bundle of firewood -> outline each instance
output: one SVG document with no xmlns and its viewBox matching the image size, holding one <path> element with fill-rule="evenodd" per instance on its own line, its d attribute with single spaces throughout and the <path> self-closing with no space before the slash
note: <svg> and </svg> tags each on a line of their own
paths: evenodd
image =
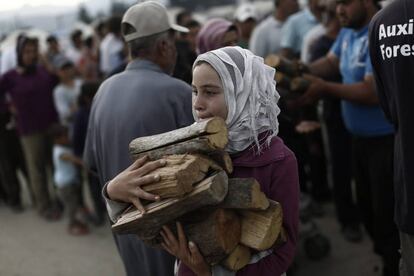
<svg viewBox="0 0 414 276">
<path fill-rule="evenodd" d="M 229 179 L 227 174 L 232 172 L 232 166 L 230 157 L 224 150 L 227 143 L 227 129 L 224 121 L 219 118 L 213 118 L 173 131 L 148 137 L 143 137 L 133 140 L 130 145 L 130 152 L 135 159 L 147 154 L 151 160 L 161 159 L 166 160 L 166 166 L 156 170 L 151 173 L 160 175 L 160 181 L 141 187 L 146 191 L 159 195 L 163 200 L 146 204 L 146 213 L 143 214 L 131 205 L 111 228 L 117 233 L 134 234 L 151 246 L 159 246 L 162 240 L 159 233 L 163 225 L 168 225 L 176 234 L 175 221 L 181 221 L 188 240 L 195 242 L 208 263 L 213 264 L 219 263 L 232 270 L 238 270 L 249 263 L 252 250 L 260 251 L 267 249 L 284 240 L 282 228 L 282 210 L 280 204 L 267 198 L 261 191 L 259 183 L 252 178 L 240 179 Z"/>
<path fill-rule="evenodd" d="M 271 54 L 265 58 L 264 63 L 276 69 L 275 78 L 278 88 L 284 89 L 293 92 L 298 93 L 302 93 L 306 91 L 309 86 L 311 82 L 303 77 L 303 74 L 308 72 L 308 68 L 301 63 L 287 59 L 279 55 Z"/>
</svg>

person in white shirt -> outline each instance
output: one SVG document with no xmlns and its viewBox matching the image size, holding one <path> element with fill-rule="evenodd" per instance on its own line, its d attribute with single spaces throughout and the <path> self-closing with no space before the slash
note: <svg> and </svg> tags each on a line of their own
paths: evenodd
<svg viewBox="0 0 414 276">
<path fill-rule="evenodd" d="M 20 40 L 25 37 L 25 33 L 20 33 L 22 34 L 19 34 L 16 40 L 16 45 L 13 45 L 8 47 L 2 52 L 1 57 L 0 71 L 0 75 L 2 75 L 8 71 L 15 68 L 17 65 L 17 53 L 16 48 L 19 43 Z"/>
<path fill-rule="evenodd" d="M 71 34 L 71 45 L 67 50 L 64 55 L 76 66 L 78 65 L 81 57 L 82 39 L 82 31 L 80 30 L 74 30 Z"/>
<path fill-rule="evenodd" d="M 107 26 L 108 32 L 102 41 L 100 47 L 100 69 L 104 76 L 108 75 L 119 66 L 123 63 L 124 59 L 123 54 L 124 44 L 121 38 L 121 19 L 118 17 L 112 17 L 107 21 Z"/>
<path fill-rule="evenodd" d="M 286 19 L 292 14 L 298 11 L 299 7 L 297 0 L 274 0 L 275 9 L 272 15 L 268 17 L 257 26 L 254 30 L 250 39 L 249 45 L 249 49 L 255 54 L 260 56 L 264 58 L 270 54 L 278 53 L 281 49 L 280 45 L 281 41 L 282 27 Z"/>
<path fill-rule="evenodd" d="M 59 120 L 62 125 L 71 129 L 73 121 L 74 115 L 77 109 L 77 100 L 79 95 L 82 82 L 81 80 L 75 78 L 75 69 L 73 63 L 69 60 L 63 57 L 59 57 L 55 62 L 55 66 L 57 69 L 57 73 L 59 77 L 60 81 L 59 85 L 55 87 L 53 94 L 55 106 L 59 116 Z"/>
</svg>

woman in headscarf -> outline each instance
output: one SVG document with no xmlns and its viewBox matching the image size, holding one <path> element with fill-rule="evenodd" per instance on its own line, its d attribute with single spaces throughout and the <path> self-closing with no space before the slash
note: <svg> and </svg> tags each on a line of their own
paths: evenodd
<svg viewBox="0 0 414 276">
<path fill-rule="evenodd" d="M 161 233 L 164 239 L 163 248 L 181 260 L 178 275 L 246 275 L 277 276 L 282 275 L 286 272 L 294 257 L 297 239 L 299 215 L 298 209 L 299 201 L 299 186 L 297 164 L 294 154 L 287 148 L 278 136 L 278 121 L 277 117 L 280 112 L 277 102 L 280 97 L 275 88 L 274 69 L 264 64 L 262 58 L 254 55 L 250 51 L 237 47 L 226 47 L 199 55 L 193 66 L 193 113 L 196 121 L 215 116 L 223 118 L 227 125 L 229 132 L 229 142 L 225 151 L 230 153 L 235 171 L 229 177 L 254 178 L 261 184 L 261 189 L 267 197 L 280 203 L 283 211 L 283 226 L 287 235 L 287 240 L 283 245 L 253 255 L 248 265 L 235 273 L 226 270 L 220 266 L 208 267 L 194 243 L 186 243 L 181 226 L 178 227 L 179 235 L 178 241 L 166 226 Z"/>
<path fill-rule="evenodd" d="M 219 18 L 215 18 L 210 20 L 205 23 L 198 33 L 196 42 L 197 48 L 197 54 L 202 54 L 208 51 L 214 50 L 222 47 L 231 46 L 236 46 L 239 40 L 239 35 L 237 27 L 231 22 L 227 20 Z"/>
</svg>

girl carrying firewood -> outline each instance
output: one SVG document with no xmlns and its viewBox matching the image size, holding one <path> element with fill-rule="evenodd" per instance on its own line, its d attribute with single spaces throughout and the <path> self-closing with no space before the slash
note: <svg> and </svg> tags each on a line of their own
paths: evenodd
<svg viewBox="0 0 414 276">
<path fill-rule="evenodd" d="M 260 183 L 261 189 L 268 198 L 280 203 L 283 211 L 283 227 L 286 231 L 287 241 L 283 244 L 265 251 L 253 253 L 249 264 L 237 272 L 230 272 L 218 265 L 211 267 L 205 262 L 196 245 L 191 241 L 187 241 L 182 226 L 177 222 L 178 237 L 175 237 L 168 227 L 164 227 L 161 233 L 164 240 L 163 247 L 167 251 L 181 260 L 177 275 L 241 275 L 268 276 L 284 275 L 294 258 L 297 238 L 299 215 L 299 185 L 296 159 L 294 155 L 284 144 L 278 136 L 278 121 L 277 117 L 280 112 L 277 102 L 280 97 L 275 88 L 274 69 L 264 64 L 263 59 L 240 47 L 226 47 L 202 54 L 197 58 L 193 66 L 193 114 L 196 121 L 216 116 L 223 118 L 229 131 L 229 142 L 226 148 L 232 159 L 234 171 L 229 177 L 235 177 L 244 178 L 253 177 Z"/>
</svg>

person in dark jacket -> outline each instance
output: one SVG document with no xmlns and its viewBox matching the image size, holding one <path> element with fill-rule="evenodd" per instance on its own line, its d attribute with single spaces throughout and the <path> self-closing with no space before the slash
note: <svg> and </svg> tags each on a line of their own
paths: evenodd
<svg viewBox="0 0 414 276">
<path fill-rule="evenodd" d="M 414 99 L 414 83 L 412 79 L 414 75 L 414 35 L 413 30 L 414 0 L 396 0 L 377 14 L 371 22 L 369 31 L 370 53 L 379 101 L 384 112 L 389 121 L 394 125 L 395 131 L 394 156 L 394 182 L 395 204 L 394 218 L 400 232 L 401 248 L 401 255 L 400 276 L 414 275 L 414 164 L 414 139 L 413 122 L 414 114 L 412 106 Z M 390 30 L 399 30 L 391 33 Z"/>
<path fill-rule="evenodd" d="M 154 1 L 147 1 L 135 5 L 129 8 L 124 15 L 122 21 L 122 30 L 124 38 L 128 45 L 132 60 L 124 71 L 109 78 L 102 83 L 94 99 L 91 110 L 85 147 L 84 158 L 86 164 L 98 174 L 101 186 L 105 186 L 104 191 L 112 202 L 125 202 L 118 211 L 125 209 L 131 201 L 142 211 L 141 198 L 154 201 L 156 196 L 144 192 L 140 187 L 145 176 L 148 169 L 160 166 L 160 162 L 144 164 L 145 160 L 139 160 L 132 165 L 128 150 L 129 142 L 138 137 L 152 135 L 172 130 L 189 125 L 193 122 L 191 111 L 191 87 L 183 81 L 171 77 L 175 62 L 176 52 L 174 36 L 174 31 L 188 31 L 188 29 L 169 23 L 166 8 Z M 174 264 L 174 258 L 165 251 L 151 248 L 147 246 L 134 235 L 114 235 L 119 252 L 124 263 L 127 275 L 146 275 L 169 276 L 173 274 Z M 134 182 L 116 181 L 115 177 L 127 168 L 131 169 L 128 175 L 134 176 Z M 121 193 L 113 193 L 113 187 L 120 189 Z"/>
</svg>

